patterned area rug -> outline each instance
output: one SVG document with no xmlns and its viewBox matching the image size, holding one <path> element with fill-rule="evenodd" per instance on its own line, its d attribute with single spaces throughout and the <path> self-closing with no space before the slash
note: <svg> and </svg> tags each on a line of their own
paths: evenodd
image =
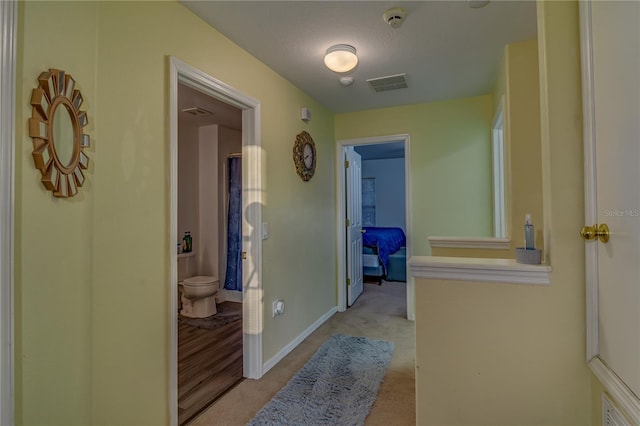
<svg viewBox="0 0 640 426">
<path fill-rule="evenodd" d="M 231 304 L 232 308 L 228 302 L 217 306 L 217 312 L 215 315 L 205 318 L 191 318 L 180 315 L 178 317 L 178 322 L 195 327 L 205 329 L 213 329 L 242 319 L 242 305 L 237 303 L 238 307 L 232 306 L 237 304 Z"/>
<path fill-rule="evenodd" d="M 394 349 L 393 342 L 335 334 L 326 341 L 313 356 L 275 396 L 260 410 L 249 424 L 253 426 L 274 425 L 363 425 L 377 396 L 380 384 L 384 377 Z"/>
</svg>

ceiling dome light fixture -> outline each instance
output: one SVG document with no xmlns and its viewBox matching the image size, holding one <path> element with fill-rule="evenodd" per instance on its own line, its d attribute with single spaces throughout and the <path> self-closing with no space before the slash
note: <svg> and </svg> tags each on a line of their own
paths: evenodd
<svg viewBox="0 0 640 426">
<path fill-rule="evenodd" d="M 358 58 L 356 55 L 356 49 L 352 46 L 344 44 L 339 44 L 331 46 L 327 50 L 324 59 L 325 66 L 331 70 L 338 73 L 343 73 L 351 70 L 358 64 Z"/>
</svg>

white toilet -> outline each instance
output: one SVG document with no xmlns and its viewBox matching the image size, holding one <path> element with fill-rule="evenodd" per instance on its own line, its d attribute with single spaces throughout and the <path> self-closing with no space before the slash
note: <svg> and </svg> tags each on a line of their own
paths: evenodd
<svg viewBox="0 0 640 426">
<path fill-rule="evenodd" d="M 219 289 L 219 283 L 218 278 L 211 276 L 192 276 L 195 262 L 195 253 L 190 253 L 178 254 L 178 286 L 181 302 L 181 307 L 180 314 L 186 317 L 197 318 L 205 318 L 217 314 L 215 296 Z"/>
</svg>

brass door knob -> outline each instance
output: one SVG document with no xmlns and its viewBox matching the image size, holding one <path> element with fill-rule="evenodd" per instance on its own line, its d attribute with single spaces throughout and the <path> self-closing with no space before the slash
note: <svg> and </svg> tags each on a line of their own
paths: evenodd
<svg viewBox="0 0 640 426">
<path fill-rule="evenodd" d="M 581 237 L 585 240 L 592 240 L 599 239 L 603 243 L 607 243 L 609 240 L 609 229 L 606 224 L 602 224 L 598 225 L 597 224 L 593 226 L 586 226 L 581 229 L 580 233 Z"/>
</svg>

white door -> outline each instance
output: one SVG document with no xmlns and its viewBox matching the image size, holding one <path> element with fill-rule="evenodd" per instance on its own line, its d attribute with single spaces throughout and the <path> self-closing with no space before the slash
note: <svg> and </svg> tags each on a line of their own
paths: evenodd
<svg viewBox="0 0 640 426">
<path fill-rule="evenodd" d="M 345 149 L 346 216 L 347 246 L 346 250 L 347 256 L 347 307 L 351 306 L 363 291 L 362 238 L 362 211 L 361 188 L 361 157 L 352 146 Z"/>
<path fill-rule="evenodd" d="M 605 2 L 594 1 L 581 3 L 581 25 L 583 44 L 583 76 L 585 112 L 585 201 L 587 225 L 604 224 L 609 226 L 610 238 L 607 243 L 594 239 L 586 242 L 587 264 L 587 276 L 592 297 L 588 314 L 591 319 L 589 358 L 594 357 L 590 365 L 601 370 L 599 377 L 606 387 L 618 379 L 625 383 L 620 389 L 628 388 L 632 391 L 625 396 L 631 405 L 626 411 L 639 413 L 640 372 L 640 2 L 611 1 Z"/>
</svg>

